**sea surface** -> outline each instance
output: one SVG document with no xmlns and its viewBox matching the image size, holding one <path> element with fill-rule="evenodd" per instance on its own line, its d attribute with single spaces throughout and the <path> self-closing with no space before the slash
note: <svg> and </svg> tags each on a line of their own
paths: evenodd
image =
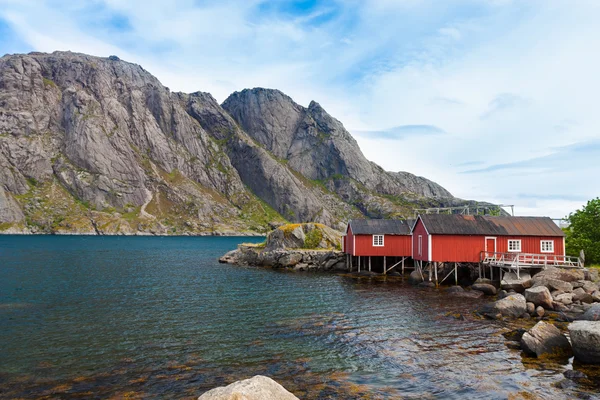
<svg viewBox="0 0 600 400">
<path fill-rule="evenodd" d="M 514 327 L 501 322 L 476 319 L 471 312 L 485 300 L 452 298 L 437 289 L 417 289 L 398 278 L 370 278 L 303 272 L 299 273 L 218 264 L 217 258 L 241 242 L 262 239 L 211 237 L 97 237 L 75 236 L 0 236 L 0 398 L 111 399 L 193 399 L 211 388 L 259 374 L 271 376 L 302 399 L 406 398 L 413 399 L 599 398 L 600 376 L 597 370 L 574 365 L 572 360 L 562 364 L 524 357 L 501 335 Z M 588 377 L 577 381 L 564 380 L 563 372 L 574 368 L 583 371 Z"/>
</svg>

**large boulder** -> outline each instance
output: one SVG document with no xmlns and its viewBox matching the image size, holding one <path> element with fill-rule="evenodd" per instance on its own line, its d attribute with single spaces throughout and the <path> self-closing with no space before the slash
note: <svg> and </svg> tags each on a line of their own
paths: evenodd
<svg viewBox="0 0 600 400">
<path fill-rule="evenodd" d="M 598 285 L 594 283 L 589 281 L 585 281 L 583 284 L 582 288 L 584 289 L 586 293 L 592 294 L 593 293 L 599 289 Z"/>
<path fill-rule="evenodd" d="M 472 289 L 478 291 L 482 292 L 486 295 L 496 295 L 497 291 L 495 287 L 493 285 L 486 283 L 476 283 L 472 285 Z"/>
<path fill-rule="evenodd" d="M 591 269 L 587 269 L 584 273 L 585 275 L 585 279 L 593 282 L 597 282 L 599 279 L 599 270 L 595 268 L 589 268 Z"/>
<path fill-rule="evenodd" d="M 593 298 L 591 294 L 587 293 L 583 287 L 575 289 L 574 288 L 573 295 L 573 302 L 578 301 L 584 303 L 590 304 L 593 303 Z"/>
<path fill-rule="evenodd" d="M 600 303 L 595 303 L 597 304 L 594 304 L 582 315 L 580 319 L 588 321 L 600 321 Z"/>
<path fill-rule="evenodd" d="M 504 276 L 501 282 L 501 289 L 508 291 L 513 290 L 519 293 L 523 293 L 526 289 L 531 287 L 533 283 L 532 284 L 531 276 L 526 272 L 521 272 L 519 278 L 515 272 L 507 272 Z"/>
<path fill-rule="evenodd" d="M 534 280 L 533 287 L 544 286 L 553 291 L 561 291 L 565 293 L 573 292 L 573 287 L 571 283 L 555 279 L 547 279 L 543 278 L 543 279 Z"/>
<path fill-rule="evenodd" d="M 584 363 L 596 364 L 600 364 L 600 321 L 575 321 L 568 326 L 568 328 L 572 342 L 573 352 L 577 360 Z"/>
<path fill-rule="evenodd" d="M 571 293 L 563 293 L 565 294 L 561 294 L 555 297 L 555 301 L 561 303 L 565 305 L 569 305 L 573 303 L 573 296 L 575 296 Z"/>
<path fill-rule="evenodd" d="M 513 294 L 495 302 L 484 306 L 480 309 L 479 313 L 491 318 L 498 318 L 499 316 L 511 318 L 517 318 L 527 313 L 526 300 L 524 296 L 520 294 Z"/>
<path fill-rule="evenodd" d="M 249 379 L 238 381 L 224 387 L 220 387 L 210 390 L 199 397 L 198 400 L 299 400 L 297 397 L 288 391 L 282 386 L 272 379 L 265 376 L 258 375 Z"/>
<path fill-rule="evenodd" d="M 585 275 L 583 270 L 575 269 L 565 269 L 550 267 L 535 275 L 532 279 L 534 284 L 541 282 L 546 282 L 549 280 L 558 280 L 566 282 L 575 282 L 584 279 Z"/>
<path fill-rule="evenodd" d="M 537 356 L 570 357 L 572 354 L 571 346 L 567 338 L 554 325 L 541 321 L 524 334 L 521 339 L 521 344 L 522 348 L 526 353 Z"/>
<path fill-rule="evenodd" d="M 553 298 L 549 290 L 544 286 L 536 286 L 538 287 L 533 287 L 525 290 L 525 298 L 528 302 L 532 302 L 537 306 L 541 306 L 547 309 L 552 309 Z"/>
</svg>

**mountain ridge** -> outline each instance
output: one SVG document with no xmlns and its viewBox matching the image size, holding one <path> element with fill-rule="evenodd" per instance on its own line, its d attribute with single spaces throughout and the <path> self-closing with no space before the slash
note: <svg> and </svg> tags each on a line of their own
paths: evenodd
<svg viewBox="0 0 600 400">
<path fill-rule="evenodd" d="M 0 60 L 0 232 L 11 233 L 170 234 L 262 234 L 282 222 L 318 222 L 340 229 L 349 218 L 370 217 L 408 217 L 414 207 L 447 205 L 462 201 L 434 182 L 405 172 L 388 172 L 365 158 L 350 133 L 314 100 L 305 108 L 277 89 L 254 88 L 232 93 L 221 105 L 207 92 L 186 93 L 172 92 L 141 66 L 123 61 L 113 56 L 105 58 L 70 52 L 35 53 L 4 55 Z"/>
</svg>

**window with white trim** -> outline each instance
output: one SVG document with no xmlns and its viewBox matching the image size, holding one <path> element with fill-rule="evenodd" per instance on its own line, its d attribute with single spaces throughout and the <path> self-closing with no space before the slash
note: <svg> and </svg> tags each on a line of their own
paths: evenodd
<svg viewBox="0 0 600 400">
<path fill-rule="evenodd" d="M 380 247 L 384 246 L 384 235 L 373 235 L 373 246 L 376 247 Z"/>
<path fill-rule="evenodd" d="M 521 240 L 508 240 L 508 251 L 511 252 L 520 252 L 521 250 Z"/>
<path fill-rule="evenodd" d="M 422 235 L 418 235 L 418 255 L 421 256 L 422 254 Z"/>
<path fill-rule="evenodd" d="M 541 252 L 544 253 L 553 253 L 554 251 L 554 241 L 552 240 L 542 240 L 541 243 Z"/>
</svg>

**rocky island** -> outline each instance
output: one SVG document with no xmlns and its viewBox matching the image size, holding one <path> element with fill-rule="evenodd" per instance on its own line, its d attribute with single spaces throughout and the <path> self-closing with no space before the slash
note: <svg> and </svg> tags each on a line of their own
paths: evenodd
<svg viewBox="0 0 600 400">
<path fill-rule="evenodd" d="M 313 223 L 306 223 L 302 224 L 284 224 L 268 234 L 265 242 L 258 244 L 242 244 L 235 250 L 229 252 L 218 260 L 222 263 L 292 269 L 298 271 L 343 271 L 347 270 L 345 255 L 341 250 L 340 243 L 341 233 L 321 224 Z"/>
</svg>

